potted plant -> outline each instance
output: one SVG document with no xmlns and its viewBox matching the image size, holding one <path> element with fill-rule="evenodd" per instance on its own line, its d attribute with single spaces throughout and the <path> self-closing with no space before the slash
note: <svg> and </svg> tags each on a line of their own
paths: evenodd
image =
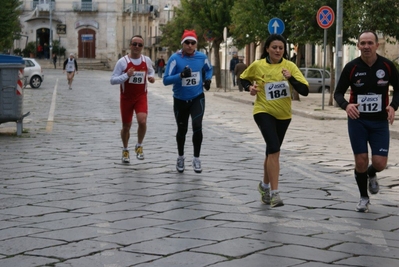
<svg viewBox="0 0 399 267">
<path fill-rule="evenodd" d="M 23 56 L 25 57 L 29 57 L 33 58 L 35 57 L 36 47 L 36 42 L 32 41 L 30 42 L 28 42 L 28 43 L 24 49 L 22 51 Z"/>
<path fill-rule="evenodd" d="M 16 55 L 21 56 L 22 54 L 22 50 L 20 48 L 16 48 L 15 50 L 14 48 L 13 54 Z"/>
<path fill-rule="evenodd" d="M 56 55 L 61 57 L 65 57 L 66 48 L 62 46 L 60 46 L 60 42 L 58 40 L 54 40 L 53 43 L 53 50 L 52 50 Z"/>
</svg>

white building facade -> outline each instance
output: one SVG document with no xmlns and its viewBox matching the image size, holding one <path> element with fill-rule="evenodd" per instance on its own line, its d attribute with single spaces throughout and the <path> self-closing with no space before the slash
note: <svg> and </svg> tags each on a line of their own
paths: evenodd
<svg viewBox="0 0 399 267">
<path fill-rule="evenodd" d="M 129 41 L 132 36 L 138 34 L 143 36 L 145 40 L 144 54 L 148 56 L 154 61 L 162 54 L 167 60 L 167 50 L 159 45 L 161 33 L 160 26 L 165 24 L 174 16 L 173 7 L 180 5 L 180 0 L 22 0 L 20 21 L 22 26 L 21 39 L 15 41 L 14 47 L 23 49 L 28 41 L 34 41 L 38 45 L 44 46 L 45 42 L 49 46 L 56 40 L 60 41 L 60 46 L 66 48 L 66 56 L 73 52 L 78 58 L 88 58 L 107 62 L 112 67 L 120 57 L 127 53 L 129 48 Z M 244 56 L 247 64 L 260 57 L 263 48 L 263 44 L 257 47 L 252 44 L 247 45 L 245 49 L 239 51 L 229 44 L 227 50 L 222 43 L 220 54 L 220 58 L 225 59 L 221 64 L 222 69 L 227 68 L 233 53 L 238 53 L 239 56 Z M 305 62 L 306 66 L 316 65 L 323 66 L 323 50 L 321 46 L 306 45 Z M 387 44 L 381 37 L 378 53 L 391 59 L 399 56 L 398 45 Z M 358 55 L 357 49 L 347 45 L 344 49 L 343 60 L 344 64 Z M 332 61 L 327 54 L 327 61 Z"/>
<path fill-rule="evenodd" d="M 37 46 L 46 44 L 50 47 L 56 40 L 60 42 L 60 46 L 66 48 L 66 56 L 73 52 L 78 58 L 86 58 L 107 61 L 112 67 L 120 57 L 128 52 L 130 38 L 137 34 L 142 35 L 145 40 L 144 54 L 155 60 L 162 49 L 159 45 L 160 35 L 159 26 L 167 22 L 173 14 L 173 5 L 178 5 L 179 1 L 168 2 L 160 0 L 79 0 L 22 0 L 20 21 L 22 26 L 21 39 L 15 41 L 14 48 L 24 49 L 27 42 L 34 41 Z"/>
</svg>

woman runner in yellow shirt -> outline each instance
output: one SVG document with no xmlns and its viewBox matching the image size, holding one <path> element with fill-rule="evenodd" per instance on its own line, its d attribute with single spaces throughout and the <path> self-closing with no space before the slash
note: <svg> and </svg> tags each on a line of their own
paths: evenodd
<svg viewBox="0 0 399 267">
<path fill-rule="evenodd" d="M 278 184 L 280 169 L 279 159 L 281 146 L 286 132 L 291 121 L 291 97 L 293 89 L 303 96 L 307 96 L 309 92 L 308 83 L 296 65 L 287 59 L 287 42 L 283 36 L 276 34 L 272 34 L 266 41 L 261 59 L 254 61 L 240 76 L 243 87 L 252 95 L 256 96 L 253 111 L 254 119 L 258 126 L 266 143 L 266 156 L 264 162 L 264 174 L 263 181 L 259 182 L 258 190 L 261 195 L 261 201 L 265 204 L 269 204 L 273 207 L 283 206 L 284 204 L 279 195 Z"/>
</svg>

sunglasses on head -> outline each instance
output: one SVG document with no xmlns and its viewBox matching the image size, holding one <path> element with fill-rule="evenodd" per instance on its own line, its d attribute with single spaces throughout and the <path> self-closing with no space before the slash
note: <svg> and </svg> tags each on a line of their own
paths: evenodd
<svg viewBox="0 0 399 267">
<path fill-rule="evenodd" d="M 191 41 L 187 40 L 183 42 L 188 45 L 192 44 L 190 45 L 195 45 L 196 43 L 196 41 Z"/>
<path fill-rule="evenodd" d="M 130 44 L 133 46 L 137 46 L 135 47 L 139 46 L 137 47 L 143 47 L 143 44 L 141 43 L 134 42 Z"/>
</svg>

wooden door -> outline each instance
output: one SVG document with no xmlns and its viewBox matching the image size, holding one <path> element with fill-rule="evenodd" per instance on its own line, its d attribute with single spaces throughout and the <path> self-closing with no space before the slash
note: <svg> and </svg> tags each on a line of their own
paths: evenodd
<svg viewBox="0 0 399 267">
<path fill-rule="evenodd" d="M 86 28 L 88 29 L 83 29 L 78 32 L 79 37 L 78 46 L 79 46 L 78 55 L 79 58 L 95 58 L 96 53 L 95 49 L 96 45 L 95 46 L 96 40 L 96 33 L 94 30 L 90 29 Z"/>
</svg>

